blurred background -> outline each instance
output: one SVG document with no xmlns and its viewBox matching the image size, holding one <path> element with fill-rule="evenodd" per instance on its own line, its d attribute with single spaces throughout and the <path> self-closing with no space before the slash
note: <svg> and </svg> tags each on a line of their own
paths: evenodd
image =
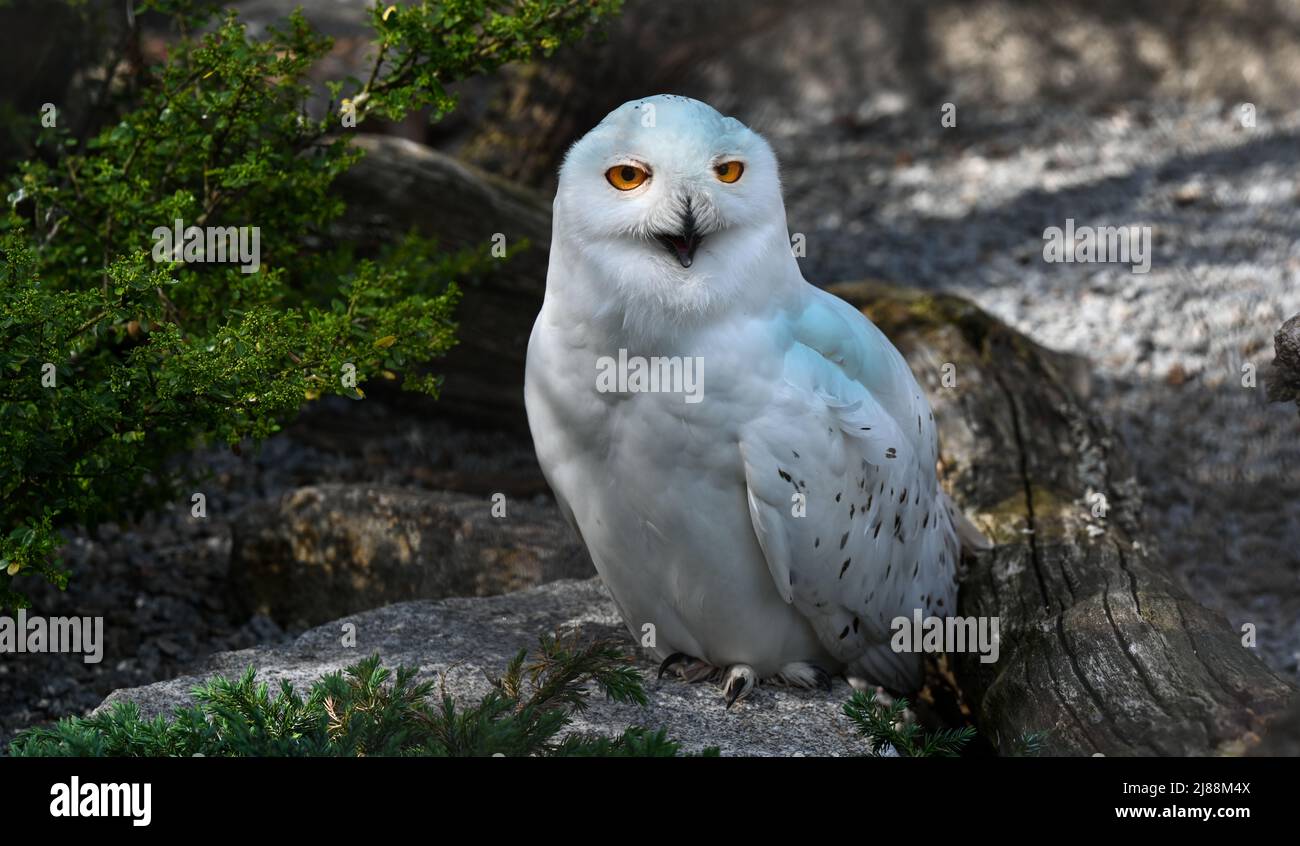
<svg viewBox="0 0 1300 846">
<path fill-rule="evenodd" d="M 549 200 L 563 151 L 614 107 L 648 93 L 678 93 L 704 100 L 767 136 L 780 158 L 790 230 L 806 237 L 803 275 L 819 284 L 869 277 L 966 296 L 1039 342 L 1079 357 L 1082 386 L 1125 443 L 1144 489 L 1149 523 L 1178 579 L 1199 601 L 1257 629 L 1259 654 L 1280 676 L 1300 681 L 1300 429 L 1295 406 L 1266 403 L 1262 382 L 1242 383 L 1273 359 L 1273 333 L 1300 308 L 1300 3 L 1277 0 L 1091 0 L 1083 2 L 807 0 L 630 0 L 599 38 L 458 86 L 459 109 L 440 123 L 365 124 L 364 129 L 441 151 L 494 176 L 493 184 Z M 511 386 L 521 381 L 523 350 L 512 340 L 493 363 L 502 397 L 490 408 L 378 398 L 375 403 L 322 403 L 258 451 L 200 451 L 191 459 L 213 472 L 212 519 L 196 527 L 180 507 L 72 539 L 67 554 L 77 576 L 75 603 L 51 590 L 37 600 L 44 613 L 106 614 L 111 660 L 92 668 L 64 655 L 0 668 L 0 739 L 31 723 L 94 705 L 111 690 L 191 671 L 214 651 L 274 641 L 355 608 L 260 570 L 286 548 L 282 496 L 297 496 L 293 520 L 339 520 L 337 502 L 366 503 L 373 522 L 348 528 L 348 542 L 383 547 L 380 535 L 406 520 L 456 536 L 437 555 L 459 557 L 455 574 L 356 600 L 375 604 L 411 596 L 491 593 L 592 570 L 553 512 Z M 92 60 L 125 30 L 125 2 L 105 3 L 98 24 L 60 2 L 0 2 L 0 108 L 33 113 L 45 102 L 69 103 L 66 113 L 94 122 Z M 363 0 L 252 0 L 228 4 L 256 29 L 282 18 L 296 5 L 336 43 L 322 77 L 360 73 L 369 52 Z M 1071 219 L 1079 226 L 1150 226 L 1153 249 L 1150 273 L 1134 274 L 1127 265 L 1044 263 L 1043 231 Z M 441 203 L 401 174 L 372 172 L 370 209 L 397 222 Z M 479 527 L 473 515 L 486 493 L 503 490 L 528 502 L 509 531 Z M 169 35 L 143 27 L 140 60 L 164 53 Z M 6 174 L 19 145 L 5 134 L 0 144 Z M 941 123 L 946 103 L 955 107 L 955 127 Z"/>
</svg>

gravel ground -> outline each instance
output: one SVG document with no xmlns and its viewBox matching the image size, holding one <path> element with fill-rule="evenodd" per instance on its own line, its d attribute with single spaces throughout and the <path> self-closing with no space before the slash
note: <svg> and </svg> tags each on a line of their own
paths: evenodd
<svg viewBox="0 0 1300 846">
<path fill-rule="evenodd" d="M 1300 112 L 1257 112 L 1255 128 L 1242 127 L 1236 105 L 1163 101 L 1082 110 L 1065 108 L 959 113 L 957 128 L 940 128 L 938 110 L 924 116 L 886 100 L 868 102 L 853 116 L 821 115 L 767 128 L 783 166 L 790 228 L 807 236 L 806 277 L 821 282 L 870 276 L 963 294 L 1047 346 L 1087 356 L 1095 370 L 1095 401 L 1126 442 L 1146 491 L 1148 519 L 1175 572 L 1198 600 L 1223 612 L 1235 626 L 1256 625 L 1260 657 L 1285 677 L 1300 680 L 1300 430 L 1294 406 L 1266 405 L 1262 380 L 1243 387 L 1243 366 L 1260 369 L 1273 358 L 1272 333 L 1300 307 Z M 1071 219 L 1081 226 L 1150 226 L 1153 257 L 1149 273 L 1135 274 L 1128 265 L 1044 262 L 1044 230 Z"/>
</svg>

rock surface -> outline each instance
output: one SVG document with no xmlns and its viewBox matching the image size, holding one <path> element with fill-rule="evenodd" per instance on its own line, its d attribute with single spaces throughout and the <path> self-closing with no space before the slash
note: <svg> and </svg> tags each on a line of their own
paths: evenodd
<svg viewBox="0 0 1300 846">
<path fill-rule="evenodd" d="M 497 512 L 490 497 L 393 487 L 326 484 L 293 489 L 270 506 L 257 502 L 234 524 L 231 579 L 243 613 L 267 615 L 285 627 L 307 627 L 400 600 L 498 594 L 562 578 L 592 575 L 594 571 L 586 552 L 552 506 L 502 500 Z"/>
<path fill-rule="evenodd" d="M 377 652 L 389 667 L 401 664 L 420 668 L 420 678 L 445 677 L 447 688 L 458 700 L 475 701 L 490 691 L 487 674 L 499 674 L 520 648 L 536 648 L 538 634 L 578 624 L 586 636 L 615 638 L 631 652 L 635 646 L 604 587 L 596 580 L 563 580 L 502 596 L 404 602 L 345 618 L 308 631 L 288 645 L 240 650 L 212 656 L 199 674 L 112 693 L 99 708 L 123 701 L 135 702 L 146 718 L 192 703 L 190 688 L 213 675 L 236 676 L 251 664 L 259 669 L 259 679 L 275 684 L 286 679 L 304 692 L 315 679 Z M 655 665 L 643 656 L 637 664 L 644 676 L 649 702 L 646 707 L 611 703 L 593 694 L 590 709 L 575 722 L 575 729 L 614 734 L 633 724 L 665 729 L 690 752 L 716 745 L 724 755 L 791 756 L 840 756 L 866 753 L 866 746 L 840 709 L 852 692 L 841 678 L 830 693 L 761 685 L 735 708 L 725 710 L 719 686 L 708 683 L 691 685 L 675 680 L 655 681 Z M 356 647 L 343 647 L 344 624 L 355 624 Z"/>
<path fill-rule="evenodd" d="M 1267 391 L 1270 402 L 1295 402 L 1300 409 L 1300 313 L 1289 319 L 1274 335 L 1275 359 L 1271 366 L 1271 370 L 1266 371 Z"/>
<path fill-rule="evenodd" d="M 334 228 L 335 236 L 355 246 L 363 256 L 413 229 L 436 240 L 441 249 L 486 256 L 498 241 L 509 250 L 509 258 L 495 260 L 478 275 L 461 281 L 462 298 L 456 309 L 457 344 L 433 369 L 444 377 L 436 409 L 439 416 L 456 415 L 498 428 L 526 429 L 522 389 L 525 354 L 529 335 L 542 299 L 550 242 L 550 200 L 419 144 L 398 138 L 362 136 L 354 142 L 366 157 L 338 180 L 338 189 L 349 209 Z"/>
</svg>

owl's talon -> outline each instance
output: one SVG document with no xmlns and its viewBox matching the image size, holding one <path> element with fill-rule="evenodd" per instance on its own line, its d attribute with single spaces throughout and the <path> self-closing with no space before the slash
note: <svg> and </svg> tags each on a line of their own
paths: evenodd
<svg viewBox="0 0 1300 846">
<path fill-rule="evenodd" d="M 677 652 L 668 656 L 659 667 L 659 679 L 671 671 L 675 673 L 681 680 L 692 684 L 704 681 L 717 679 L 721 673 L 721 669 L 705 661 L 681 652 Z"/>
<path fill-rule="evenodd" d="M 809 661 L 799 661 L 784 665 L 774 678 L 781 683 L 794 687 L 809 690 L 816 688 L 824 692 L 832 692 L 833 686 L 832 676 L 829 672 L 820 666 Z"/>
<path fill-rule="evenodd" d="M 727 711 L 738 701 L 750 693 L 755 685 L 756 676 L 752 668 L 741 663 L 728 668 L 723 686 Z"/>
<path fill-rule="evenodd" d="M 675 652 L 668 656 L 660 665 L 658 672 L 658 679 L 662 679 L 666 673 L 677 665 L 687 663 L 692 659 L 683 652 Z"/>
</svg>

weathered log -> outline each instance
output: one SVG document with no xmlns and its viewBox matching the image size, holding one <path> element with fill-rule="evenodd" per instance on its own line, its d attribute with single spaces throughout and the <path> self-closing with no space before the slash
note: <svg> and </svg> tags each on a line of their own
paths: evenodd
<svg viewBox="0 0 1300 846">
<path fill-rule="evenodd" d="M 959 614 L 1000 618 L 1000 659 L 982 664 L 976 654 L 952 655 L 963 694 L 972 703 L 981 732 L 1005 752 L 1025 732 L 1048 731 L 1046 749 L 1052 754 L 1171 755 L 1241 754 L 1251 749 L 1297 691 L 1269 670 L 1223 617 L 1198 604 L 1173 582 L 1142 523 L 1139 490 L 1118 443 L 1069 386 L 1070 361 L 1032 342 L 965 300 L 870 283 L 849 283 L 831 289 L 867 312 L 903 351 L 932 400 L 940 430 L 944 478 L 960 505 L 997 545 L 972 557 L 960 589 Z"/>
<path fill-rule="evenodd" d="M 1280 327 L 1274 335 L 1275 358 L 1265 375 L 1267 395 L 1270 402 L 1294 402 L 1300 410 L 1300 315 L 1295 315 Z"/>
</svg>

